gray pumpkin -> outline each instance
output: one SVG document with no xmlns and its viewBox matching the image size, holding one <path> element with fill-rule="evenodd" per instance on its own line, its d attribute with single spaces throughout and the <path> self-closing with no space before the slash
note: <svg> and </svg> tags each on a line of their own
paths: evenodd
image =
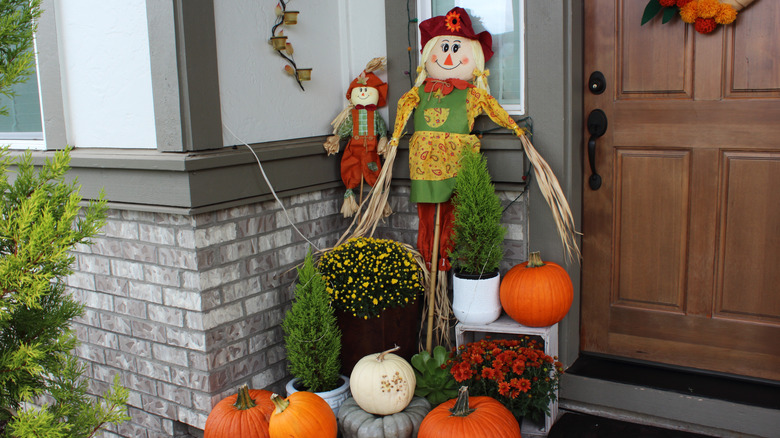
<svg viewBox="0 0 780 438">
<path fill-rule="evenodd" d="M 431 404 L 423 397 L 414 397 L 407 407 L 400 412 L 394 414 L 382 416 L 369 413 L 361 408 L 351 396 L 341 405 L 338 415 L 339 428 L 344 438 L 416 438 L 421 422 L 431 409 Z"/>
</svg>

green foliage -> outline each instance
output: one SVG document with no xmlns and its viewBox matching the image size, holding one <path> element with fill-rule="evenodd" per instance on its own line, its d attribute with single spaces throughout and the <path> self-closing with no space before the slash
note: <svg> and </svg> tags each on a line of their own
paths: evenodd
<svg viewBox="0 0 780 438">
<path fill-rule="evenodd" d="M 128 393 L 116 383 L 99 404 L 87 394 L 87 382 L 82 377 L 86 368 L 72 352 L 79 343 L 70 325 L 71 319 L 82 314 L 83 306 L 65 289 L 65 278 L 72 273 L 73 257 L 70 252 L 76 244 L 87 244 L 105 223 L 105 200 L 91 201 L 82 211 L 78 185 L 64 181 L 70 159 L 69 150 L 59 151 L 38 170 L 33 166 L 31 153 L 27 152 L 17 160 L 11 157 L 7 148 L 0 151 L 0 283 L 0 436 L 28 437 L 90 437 L 107 422 L 120 422 L 127 418 L 123 410 Z M 15 181 L 10 182 L 9 172 L 12 165 L 17 165 Z"/>
<path fill-rule="evenodd" d="M 24 82 L 34 70 L 35 61 L 32 49 L 33 45 L 33 37 L 35 30 L 35 19 L 40 16 L 40 0 L 0 0 L 0 94 L 11 97 L 13 93 L 11 87 L 16 84 Z M 0 116 L 8 114 L 6 108 L 0 108 Z"/>
<path fill-rule="evenodd" d="M 458 393 L 458 385 L 451 374 L 448 362 L 449 354 L 443 346 L 439 345 L 433 349 L 433 355 L 425 351 L 416 354 L 410 359 L 414 369 L 416 380 L 415 396 L 425 397 L 434 407 L 446 401 L 457 397 Z"/>
<path fill-rule="evenodd" d="M 503 256 L 503 240 L 507 229 L 501 225 L 502 208 L 487 168 L 487 161 L 480 153 L 465 148 L 461 158 L 461 168 L 458 172 L 454 194 L 452 201 L 454 208 L 453 231 L 453 249 L 450 254 L 451 263 L 456 272 L 479 274 L 497 271 Z"/>
<path fill-rule="evenodd" d="M 326 288 L 326 284 L 321 275 L 315 268 L 310 250 L 302 267 L 298 269 L 298 281 L 295 291 L 295 299 L 282 324 L 290 371 L 310 392 L 321 392 L 335 389 L 339 380 L 341 341 L 341 336 Z"/>
<path fill-rule="evenodd" d="M 641 22 L 642 26 L 649 21 L 659 13 L 663 8 L 663 7 L 658 0 L 650 0 L 646 6 L 644 10 Z"/>
<path fill-rule="evenodd" d="M 661 12 L 662 12 L 662 23 L 665 24 L 669 22 L 679 12 L 679 8 L 675 5 L 668 7 L 662 5 L 659 0 L 649 0 L 649 1 L 645 8 L 642 16 L 641 25 L 645 24 L 651 20 Z"/>
</svg>

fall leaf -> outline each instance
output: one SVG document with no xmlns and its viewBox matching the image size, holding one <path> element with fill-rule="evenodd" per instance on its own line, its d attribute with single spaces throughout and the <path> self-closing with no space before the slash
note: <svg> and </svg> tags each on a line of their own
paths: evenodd
<svg viewBox="0 0 780 438">
<path fill-rule="evenodd" d="M 288 75 L 293 76 L 295 75 L 295 70 L 292 66 L 288 65 L 285 65 L 284 70 Z"/>
<path fill-rule="evenodd" d="M 285 51 L 287 54 L 292 56 L 294 52 L 294 51 L 293 47 L 291 43 L 286 43 L 285 50 Z"/>
<path fill-rule="evenodd" d="M 275 14 L 277 17 L 282 16 L 284 12 L 282 7 L 281 6 L 278 2 L 275 8 Z"/>
</svg>

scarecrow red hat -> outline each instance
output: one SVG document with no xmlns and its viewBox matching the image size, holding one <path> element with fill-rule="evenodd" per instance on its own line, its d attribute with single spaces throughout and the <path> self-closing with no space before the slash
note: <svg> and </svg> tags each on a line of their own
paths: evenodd
<svg viewBox="0 0 780 438">
<path fill-rule="evenodd" d="M 492 36 L 487 30 L 475 35 L 472 25 L 471 20 L 467 12 L 463 8 L 455 7 L 444 16 L 438 16 L 422 21 L 419 26 L 421 37 L 421 44 L 423 48 L 427 42 L 434 37 L 444 35 L 453 35 L 479 41 L 483 51 L 484 57 L 486 62 L 492 57 L 493 53 L 492 48 Z"/>
<path fill-rule="evenodd" d="M 347 100 L 351 100 L 351 93 L 354 88 L 363 86 L 370 87 L 377 89 L 379 93 L 379 98 L 377 103 L 377 107 L 381 107 L 385 106 L 388 86 L 388 84 L 383 81 L 373 73 L 366 73 L 365 70 L 362 74 L 352 81 L 346 93 Z"/>
</svg>

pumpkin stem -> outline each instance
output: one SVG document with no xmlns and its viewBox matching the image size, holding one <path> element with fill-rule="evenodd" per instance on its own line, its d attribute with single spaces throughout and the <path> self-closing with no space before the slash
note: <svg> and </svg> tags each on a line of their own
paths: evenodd
<svg viewBox="0 0 780 438">
<path fill-rule="evenodd" d="M 384 361 L 386 355 L 393 352 L 400 350 L 401 347 L 396 345 L 396 346 L 379 354 L 376 359 L 379 363 L 380 362 Z"/>
<path fill-rule="evenodd" d="M 275 413 L 280 413 L 284 411 L 290 404 L 290 402 L 286 400 L 277 394 L 273 393 L 271 397 L 271 400 L 275 407 L 276 408 Z"/>
<path fill-rule="evenodd" d="M 469 401 L 468 386 L 461 386 L 458 392 L 458 396 L 454 405 L 450 410 L 451 414 L 450 416 L 465 417 L 469 415 L 476 410 L 469 408 Z"/>
<path fill-rule="evenodd" d="M 249 394 L 249 387 L 245 384 L 239 388 L 237 395 L 237 399 L 234 407 L 239 410 L 247 410 L 252 408 L 256 406 L 256 404 Z"/>
<path fill-rule="evenodd" d="M 545 266 L 545 263 L 543 262 L 539 251 L 534 251 L 536 252 L 531 252 L 529 256 L 529 260 L 527 263 L 526 267 L 529 268 L 535 268 Z"/>
</svg>

